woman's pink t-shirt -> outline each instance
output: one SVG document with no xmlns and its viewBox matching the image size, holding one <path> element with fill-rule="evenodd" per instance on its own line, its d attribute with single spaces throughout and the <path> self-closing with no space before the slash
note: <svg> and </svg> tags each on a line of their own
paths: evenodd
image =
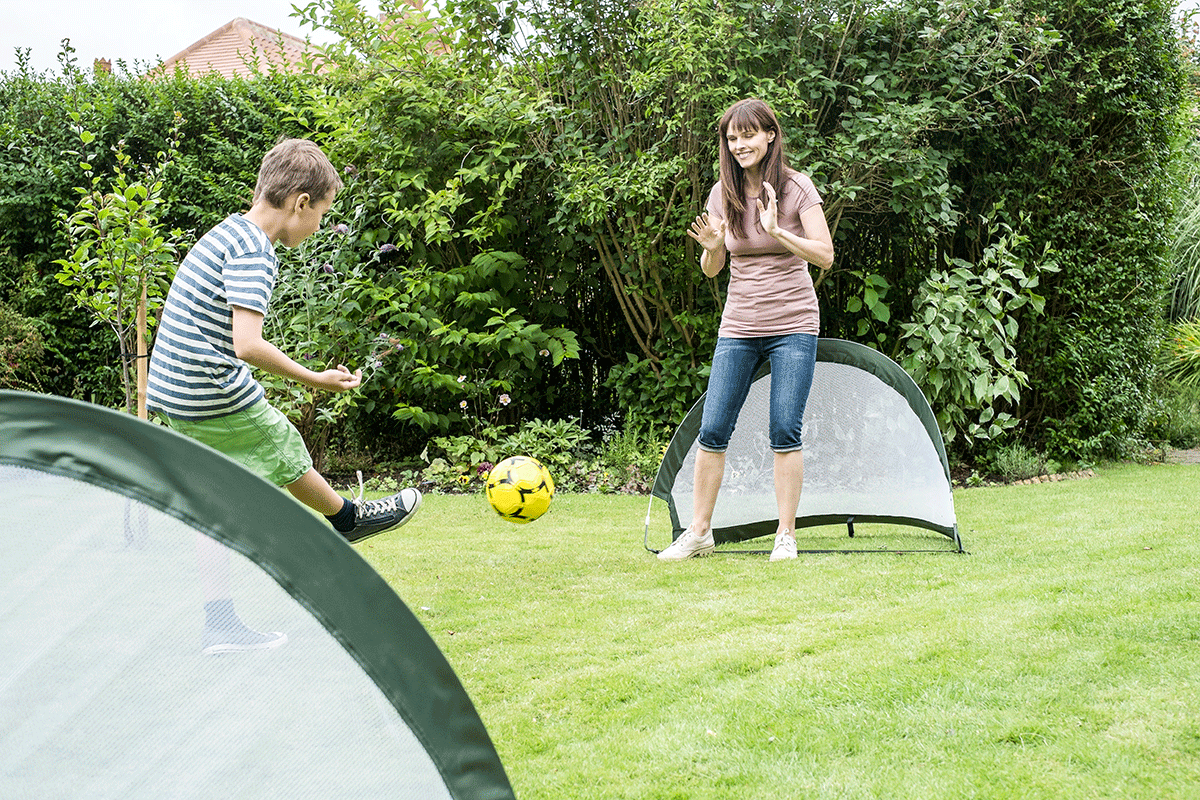
<svg viewBox="0 0 1200 800">
<path fill-rule="evenodd" d="M 719 333 L 721 337 L 744 338 L 804 333 L 818 335 L 820 325 L 818 301 L 807 262 L 789 251 L 779 242 L 765 232 L 760 224 L 756 198 L 749 198 L 746 214 L 746 238 L 736 238 L 728 226 L 724 243 L 731 256 L 727 296 Z M 790 172 L 786 190 L 778 200 L 778 225 L 804 237 L 801 214 L 823 201 L 810 178 L 798 172 Z M 707 207 L 708 214 L 722 219 L 726 218 L 720 182 L 710 190 Z"/>
</svg>

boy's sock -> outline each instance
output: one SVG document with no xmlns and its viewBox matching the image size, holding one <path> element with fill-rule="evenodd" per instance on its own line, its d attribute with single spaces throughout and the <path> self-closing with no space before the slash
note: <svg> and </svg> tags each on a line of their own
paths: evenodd
<svg viewBox="0 0 1200 800">
<path fill-rule="evenodd" d="M 341 510 L 335 514 L 326 517 L 337 531 L 344 533 L 350 531 L 355 527 L 356 515 L 356 508 L 353 502 L 347 498 L 343 498 L 343 506 Z"/>
</svg>

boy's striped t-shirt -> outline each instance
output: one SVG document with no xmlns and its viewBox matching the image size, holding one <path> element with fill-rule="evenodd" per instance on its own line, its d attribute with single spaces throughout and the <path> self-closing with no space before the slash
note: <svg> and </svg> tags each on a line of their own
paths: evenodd
<svg viewBox="0 0 1200 800">
<path fill-rule="evenodd" d="M 241 411 L 265 396 L 262 386 L 255 380 L 248 365 L 235 356 L 232 335 L 232 306 L 236 306 L 267 314 L 279 264 L 272 244 L 263 230 L 240 214 L 231 215 L 207 233 L 189 252 L 176 273 L 163 308 L 148 372 L 147 409 L 178 419 L 197 420 L 214 418 Z"/>
</svg>

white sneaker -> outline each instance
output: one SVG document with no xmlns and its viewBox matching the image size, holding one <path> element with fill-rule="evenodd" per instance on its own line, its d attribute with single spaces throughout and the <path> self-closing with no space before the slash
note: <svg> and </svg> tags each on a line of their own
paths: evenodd
<svg viewBox="0 0 1200 800">
<path fill-rule="evenodd" d="M 770 562 L 797 558 L 797 546 L 795 538 L 791 531 L 786 530 L 779 533 L 775 538 L 774 547 L 770 556 Z"/>
<path fill-rule="evenodd" d="M 669 561 L 685 560 L 692 557 L 705 556 L 712 554 L 715 548 L 715 544 L 711 529 L 707 530 L 703 536 L 699 536 L 689 527 L 669 546 L 658 554 L 658 560 Z"/>
</svg>

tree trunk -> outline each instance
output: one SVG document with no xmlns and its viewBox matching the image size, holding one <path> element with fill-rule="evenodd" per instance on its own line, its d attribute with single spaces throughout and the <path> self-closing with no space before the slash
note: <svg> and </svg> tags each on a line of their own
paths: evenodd
<svg viewBox="0 0 1200 800">
<path fill-rule="evenodd" d="M 137 412 L 140 419 L 148 419 L 146 396 L 148 377 L 147 336 L 147 284 L 143 282 L 136 318 L 137 355 Z"/>
</svg>

